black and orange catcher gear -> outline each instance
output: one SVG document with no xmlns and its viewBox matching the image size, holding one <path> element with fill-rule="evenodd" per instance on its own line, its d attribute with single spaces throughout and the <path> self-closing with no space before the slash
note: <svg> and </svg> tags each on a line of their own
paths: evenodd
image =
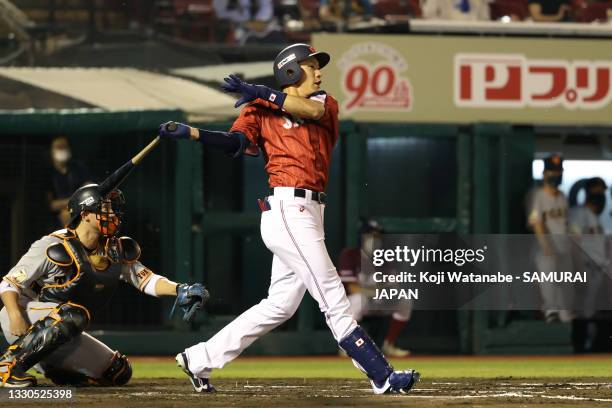
<svg viewBox="0 0 612 408">
<path fill-rule="evenodd" d="M 67 302 L 57 306 L 50 314 L 33 323 L 25 334 L 19 337 L 6 351 L 0 358 L 0 366 L 5 366 L 9 369 L 3 375 L 2 386 L 11 386 L 11 384 L 19 384 L 19 379 L 23 380 L 23 386 L 36 385 L 27 377 L 22 376 L 27 370 L 46 357 L 62 345 L 68 342 L 83 332 L 88 325 L 91 318 L 89 311 L 83 306 L 71 302 Z"/>
</svg>

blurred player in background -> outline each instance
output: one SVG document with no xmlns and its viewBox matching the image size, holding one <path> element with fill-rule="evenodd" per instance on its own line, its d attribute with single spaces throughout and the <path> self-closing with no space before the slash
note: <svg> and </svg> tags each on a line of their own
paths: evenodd
<svg viewBox="0 0 612 408">
<path fill-rule="evenodd" d="M 383 232 L 382 227 L 374 220 L 364 220 L 360 231 L 359 248 L 344 248 L 339 255 L 338 266 L 338 272 L 347 294 L 350 304 L 352 314 L 356 321 L 360 322 L 363 317 L 372 313 L 368 310 L 365 298 L 371 286 L 371 292 L 374 293 L 375 283 L 369 281 L 370 277 L 361 272 L 361 261 L 371 262 L 373 249 L 380 247 L 380 237 Z M 383 342 L 382 351 L 387 357 L 407 357 L 411 352 L 396 346 L 397 339 L 411 317 L 412 311 L 412 302 L 401 302 L 407 306 L 402 310 L 398 310 L 393 312 L 389 321 L 389 327 Z"/>
<path fill-rule="evenodd" d="M 569 271 L 572 265 L 568 235 L 568 202 L 564 194 L 558 188 L 562 181 L 563 169 L 563 158 L 559 155 L 551 155 L 544 160 L 543 184 L 532 192 L 528 205 L 528 223 L 536 235 L 539 247 L 536 256 L 536 265 L 538 271 L 547 273 L 555 271 Z M 568 322 L 572 320 L 571 303 L 571 293 L 557 284 L 541 282 L 539 286 L 542 298 L 546 322 Z"/>
<path fill-rule="evenodd" d="M 571 233 L 577 243 L 577 250 L 574 256 L 575 271 L 584 271 L 588 272 L 586 288 L 581 292 L 579 297 L 584 300 L 578 306 L 575 328 L 574 339 L 576 351 L 582 352 L 591 350 L 596 336 L 597 325 L 591 320 L 599 308 L 601 296 L 605 296 L 605 276 L 609 266 L 609 259 L 606 253 L 606 238 L 600 221 L 600 217 L 606 205 L 606 183 L 599 176 L 587 180 L 584 186 L 586 196 L 584 204 L 571 209 L 569 220 Z"/>
<path fill-rule="evenodd" d="M 350 305 L 340 279 L 326 249 L 324 231 L 325 189 L 327 185 L 332 150 L 339 137 L 338 102 L 322 89 L 322 69 L 330 60 L 329 54 L 317 51 L 307 44 L 294 44 L 281 51 L 274 60 L 273 70 L 282 92 L 260 85 L 249 84 L 232 75 L 225 80 L 224 90 L 241 95 L 234 107 L 247 103 L 229 132 L 215 132 L 179 124 L 175 129 L 166 124 L 160 126 L 159 134 L 163 138 L 197 140 L 207 145 L 221 149 L 235 157 L 244 153 L 255 154 L 262 149 L 269 178 L 270 195 L 258 201 L 261 211 L 261 233 L 264 243 L 273 254 L 271 281 L 267 298 L 246 311 L 208 340 L 188 348 L 176 357 L 179 365 L 189 377 L 196 391 L 209 392 L 214 390 L 209 381 L 212 370 L 224 367 L 257 339 L 288 320 L 297 310 L 306 291 L 317 301 L 334 338 L 356 364 L 369 378 L 374 394 L 408 392 L 418 379 L 419 374 L 413 370 L 395 371 L 366 332 L 358 326 L 350 311 Z"/>
<path fill-rule="evenodd" d="M 54 138 L 51 143 L 50 150 L 51 161 L 52 165 L 49 185 L 52 189 L 47 192 L 47 198 L 50 210 L 54 216 L 58 228 L 67 225 L 70 217 L 68 211 L 67 205 L 70 197 L 79 187 L 93 183 L 93 179 L 89 170 L 85 164 L 80 161 L 73 159 L 69 142 L 66 136 L 61 135 Z"/>
<path fill-rule="evenodd" d="M 84 332 L 95 313 L 110 300 L 120 280 L 124 280 L 146 294 L 153 296 L 176 296 L 178 306 L 189 311 L 186 317 L 191 317 L 194 311 L 201 308 L 208 295 L 202 285 L 178 284 L 154 273 L 139 262 L 140 247 L 134 239 L 117 236 L 121 222 L 123 197 L 110 177 L 101 184 L 91 184 L 78 189 L 69 199 L 70 218 L 67 229 L 58 230 L 34 242 L 26 253 L 0 282 L 0 296 L 4 305 L 0 313 L 0 322 L 3 333 L 10 346 L 0 357 L 0 387 L 20 388 L 37 385 L 35 377 L 25 373 L 32 367 L 59 385 L 88 385 L 113 386 L 126 384 L 131 379 L 132 369 L 127 357 Z"/>
</svg>

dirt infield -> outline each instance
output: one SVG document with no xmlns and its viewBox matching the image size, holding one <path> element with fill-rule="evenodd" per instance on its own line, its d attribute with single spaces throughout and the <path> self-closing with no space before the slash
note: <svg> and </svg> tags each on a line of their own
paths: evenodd
<svg viewBox="0 0 612 408">
<path fill-rule="evenodd" d="M 220 379 L 214 383 L 219 391 L 213 394 L 194 394 L 187 380 L 169 379 L 134 379 L 129 386 L 109 389 L 97 388 L 76 388 L 76 398 L 71 404 L 61 403 L 24 401 L 10 406 L 29 407 L 38 406 L 107 407 L 181 407 L 185 406 L 212 407 L 258 407 L 265 408 L 282 407 L 286 408 L 338 406 L 349 407 L 369 407 L 374 406 L 397 407 L 401 406 L 422 407 L 458 406 L 465 407 L 479 406 L 488 407 L 512 407 L 542 405 L 570 407 L 599 406 L 612 406 L 612 378 L 603 379 L 591 378 L 587 381 L 567 383 L 561 382 L 557 379 L 476 379 L 422 380 L 409 395 L 395 395 L 373 396 L 366 380 L 306 379 L 277 380 L 265 379 L 242 379 L 236 380 Z M 50 385 L 43 380 L 40 385 Z"/>
</svg>

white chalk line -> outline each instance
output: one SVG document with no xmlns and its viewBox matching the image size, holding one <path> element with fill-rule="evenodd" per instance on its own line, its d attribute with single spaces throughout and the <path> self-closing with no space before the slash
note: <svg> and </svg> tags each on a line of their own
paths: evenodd
<svg viewBox="0 0 612 408">
<path fill-rule="evenodd" d="M 243 388 L 260 388 L 258 389 L 264 388 L 268 389 L 269 388 L 285 389 L 304 388 L 315 388 L 312 386 L 296 386 L 290 385 L 292 386 L 286 385 L 288 386 L 278 385 L 268 385 L 264 386 L 260 385 L 242 385 Z"/>
<path fill-rule="evenodd" d="M 607 402 L 612 402 L 612 399 L 600 398 L 585 397 L 571 396 L 561 396 L 563 395 L 550 396 L 542 395 L 541 398 L 554 399 L 567 400 L 586 401 Z"/>
<path fill-rule="evenodd" d="M 510 397 L 523 398 L 533 398 L 537 396 L 532 395 L 519 393 L 509 392 L 505 392 L 497 394 L 475 395 L 453 395 L 455 396 L 448 395 L 444 396 L 444 395 L 429 396 L 421 395 L 414 395 L 413 393 L 413 398 L 434 399 L 466 399 L 489 398 L 506 398 Z"/>
<path fill-rule="evenodd" d="M 561 400 L 583 401 L 602 402 L 612 402 L 612 399 L 588 397 L 581 397 L 570 395 L 566 396 L 560 395 L 535 395 L 511 392 L 505 392 L 497 394 L 465 395 L 439 395 L 433 396 L 412 394 L 413 398 L 426 399 L 436 399 L 443 400 L 464 399 L 493 398 L 541 398 Z"/>
<path fill-rule="evenodd" d="M 480 391 L 476 394 L 452 395 L 421 395 L 414 391 L 410 393 L 411 398 L 438 400 L 454 400 L 471 399 L 494 398 L 525 398 L 529 399 L 538 398 L 542 398 L 556 400 L 585 401 L 598 402 L 612 402 L 612 399 L 608 398 L 582 397 L 571 395 L 540 395 L 536 395 L 518 392 L 512 392 L 492 393 L 484 391 Z M 132 393 L 115 395 L 120 398 L 132 397 L 154 397 L 162 395 L 168 398 L 178 397 L 179 398 L 194 396 L 194 398 L 200 396 L 190 393 L 145 392 L 136 392 Z M 305 395 L 305 397 L 342 398 L 350 398 L 355 395 L 335 395 L 314 393 L 316 394 Z M 358 390 L 371 394 L 371 390 L 364 389 Z M 258 386 L 246 386 L 243 388 L 261 388 Z M 263 397 L 269 397 L 269 395 L 260 395 Z M 333 390 L 320 390 L 322 392 Z M 227 396 L 231 397 L 233 395 L 229 394 Z"/>
<path fill-rule="evenodd" d="M 550 382 L 546 383 L 521 383 L 517 385 L 523 386 L 527 386 L 546 387 L 554 385 L 566 385 L 578 387 L 590 387 L 597 386 L 612 387 L 612 383 L 602 382 L 587 383 L 567 382 Z M 516 384 L 499 384 L 502 385 L 512 385 L 516 386 Z"/>
</svg>

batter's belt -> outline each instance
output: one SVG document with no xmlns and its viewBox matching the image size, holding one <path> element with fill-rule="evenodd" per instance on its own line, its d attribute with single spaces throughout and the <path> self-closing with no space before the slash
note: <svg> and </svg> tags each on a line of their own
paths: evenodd
<svg viewBox="0 0 612 408">
<path fill-rule="evenodd" d="M 321 204 L 326 204 L 327 198 L 326 193 L 313 191 L 301 188 L 293 188 L 293 196 L 296 197 L 306 198 Z M 275 188 L 270 189 L 270 195 L 275 195 Z"/>
</svg>

